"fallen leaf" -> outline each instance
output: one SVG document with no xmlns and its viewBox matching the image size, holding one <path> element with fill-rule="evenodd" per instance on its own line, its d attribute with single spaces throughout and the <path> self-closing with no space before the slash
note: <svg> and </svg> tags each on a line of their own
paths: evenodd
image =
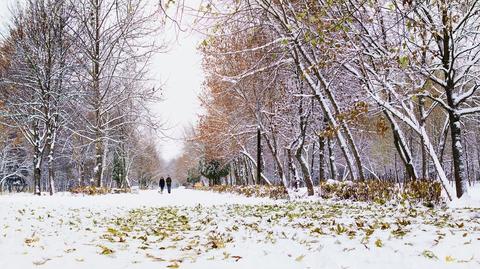
<svg viewBox="0 0 480 269">
<path fill-rule="evenodd" d="M 38 266 L 43 265 L 47 262 L 51 260 L 50 258 L 44 258 L 41 260 L 37 261 L 33 261 L 33 264 Z"/>
<path fill-rule="evenodd" d="M 306 255 L 302 255 L 298 256 L 295 260 L 295 261 L 300 262 L 302 261 L 305 256 Z"/>
<path fill-rule="evenodd" d="M 166 260 L 165 259 L 158 257 L 155 256 L 149 253 L 147 253 L 146 256 L 147 257 L 155 261 L 161 262 Z"/>
</svg>

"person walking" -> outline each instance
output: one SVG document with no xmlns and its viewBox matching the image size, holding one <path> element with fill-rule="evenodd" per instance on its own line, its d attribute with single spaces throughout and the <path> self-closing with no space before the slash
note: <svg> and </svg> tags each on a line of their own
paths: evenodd
<svg viewBox="0 0 480 269">
<path fill-rule="evenodd" d="M 159 181 L 160 192 L 163 193 L 163 192 L 165 185 L 165 180 L 162 176 Z"/>
<path fill-rule="evenodd" d="M 170 195 L 171 192 L 172 180 L 169 175 L 166 180 L 167 188 L 167 190 Z"/>
</svg>

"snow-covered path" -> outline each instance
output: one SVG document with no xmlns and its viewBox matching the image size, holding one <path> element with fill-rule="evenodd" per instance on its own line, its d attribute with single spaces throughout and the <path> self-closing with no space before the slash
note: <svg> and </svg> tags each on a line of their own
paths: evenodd
<svg viewBox="0 0 480 269">
<path fill-rule="evenodd" d="M 199 204 L 203 206 L 238 204 L 256 204 L 268 202 L 270 201 L 267 199 L 251 198 L 200 191 L 196 191 L 187 189 L 175 189 L 170 195 L 165 192 L 161 195 L 157 190 L 143 191 L 138 194 L 120 194 L 89 196 L 73 196 L 69 193 L 58 193 L 53 198 L 48 196 L 40 197 L 33 196 L 29 194 L 0 195 L 0 204 L 30 205 L 54 207 L 70 207 L 77 208 L 81 207 L 98 208 L 110 208 L 115 207 L 126 209 L 145 207 L 180 206 L 195 206 Z"/>
<path fill-rule="evenodd" d="M 133 194 L 75 197 L 68 195 L 58 195 L 54 197 L 35 197 L 28 195 L 0 196 L 0 269 L 22 268 L 184 268 L 370 268 L 480 268 L 480 208 L 461 208 L 457 209 L 412 207 L 407 205 L 371 205 L 359 203 L 335 202 L 274 202 L 267 199 L 246 198 L 232 195 L 179 189 L 170 195 L 149 191 Z"/>
</svg>

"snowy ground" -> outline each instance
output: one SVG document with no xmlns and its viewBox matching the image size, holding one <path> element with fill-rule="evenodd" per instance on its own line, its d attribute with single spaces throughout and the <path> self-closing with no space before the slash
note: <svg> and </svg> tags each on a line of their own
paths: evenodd
<svg viewBox="0 0 480 269">
<path fill-rule="evenodd" d="M 137 194 L 123 194 L 89 197 L 72 197 L 68 195 L 51 197 L 35 197 L 28 195 L 0 195 L 0 268 L 166 268 L 276 268 L 423 268 L 480 268 L 480 208 L 451 207 L 431 209 L 406 205 L 371 205 L 360 203 L 321 201 L 275 202 L 268 200 L 180 189 L 169 195 L 148 191 Z"/>
</svg>

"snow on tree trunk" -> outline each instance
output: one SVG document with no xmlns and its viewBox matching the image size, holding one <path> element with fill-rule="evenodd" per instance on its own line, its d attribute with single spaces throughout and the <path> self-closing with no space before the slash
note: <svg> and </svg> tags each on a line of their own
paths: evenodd
<svg viewBox="0 0 480 269">
<path fill-rule="evenodd" d="M 339 130 L 339 126 L 334 116 L 323 95 L 320 91 L 319 84 L 315 84 L 315 83 L 308 73 L 307 69 L 305 68 L 303 64 L 299 63 L 301 70 L 304 70 L 305 77 L 309 85 L 315 93 L 315 97 L 319 102 L 324 112 L 326 117 L 335 133 L 335 136 L 338 141 L 340 145 L 340 148 L 344 156 L 347 163 L 348 168 L 352 177 L 355 175 L 354 171 L 354 163 L 352 155 L 344 137 L 343 133 Z"/>
<path fill-rule="evenodd" d="M 41 195 L 41 166 L 42 160 L 41 162 L 41 157 L 38 156 L 37 153 L 34 153 L 33 169 L 34 187 L 34 194 L 37 195 Z"/>
<path fill-rule="evenodd" d="M 243 149 L 242 153 L 250 162 L 254 167 L 256 170 L 257 166 L 256 161 L 254 159 L 249 153 L 244 150 Z M 265 173 L 261 173 L 261 178 L 264 180 L 266 184 L 271 186 L 272 184 L 270 180 L 263 174 Z M 254 178 L 253 173 L 252 174 L 252 178 Z M 254 180 L 253 182 L 255 182 Z"/>
<path fill-rule="evenodd" d="M 330 178 L 334 180 L 336 180 L 338 176 L 337 174 L 337 170 L 335 154 L 334 147 L 334 142 L 329 138 L 327 139 L 327 143 L 329 158 L 328 156 L 330 171 Z"/>
<path fill-rule="evenodd" d="M 319 143 L 319 161 L 318 159 L 319 165 L 319 182 L 326 179 L 325 174 L 325 137 L 321 136 L 318 137 Z"/>
<path fill-rule="evenodd" d="M 452 145 L 452 154 L 454 169 L 454 175 L 456 190 L 457 198 L 461 197 L 468 194 L 467 178 L 465 174 L 465 168 L 463 158 L 463 148 L 461 138 L 460 117 L 454 113 L 452 111 L 449 115 L 450 121 L 450 129 Z"/>
<path fill-rule="evenodd" d="M 54 161 L 54 143 L 52 142 L 49 146 L 47 161 L 48 160 L 47 164 L 48 166 L 48 174 L 49 190 L 49 194 L 52 195 L 55 193 L 55 180 Z"/>
<path fill-rule="evenodd" d="M 298 162 L 299 162 L 303 177 L 303 181 L 304 181 L 307 188 L 308 197 L 309 196 L 313 196 L 314 194 L 314 190 L 313 183 L 310 170 L 308 166 L 308 164 L 304 157 L 302 153 L 303 151 L 303 147 L 299 147 L 296 151 L 295 156 Z"/>
<path fill-rule="evenodd" d="M 279 156 L 278 151 L 276 144 L 276 138 L 272 135 L 273 136 L 270 140 L 270 137 L 265 134 L 264 135 L 265 140 L 275 162 L 278 174 L 281 180 L 281 184 L 286 188 L 288 188 L 288 185 L 283 166 Z"/>
<path fill-rule="evenodd" d="M 405 139 L 404 135 L 397 122 L 388 111 L 385 111 L 386 118 L 387 118 L 391 125 L 394 139 L 394 144 L 401 159 L 405 167 L 407 174 L 409 178 L 414 180 L 418 179 L 417 173 L 412 159 L 411 152 Z M 423 138 L 422 141 L 423 143 Z"/>
<path fill-rule="evenodd" d="M 33 167 L 34 189 L 34 194 L 37 195 L 41 195 L 41 169 L 43 157 L 43 150 L 41 150 L 40 145 L 40 139 L 35 125 L 33 128 L 34 151 L 33 156 Z"/>
</svg>

